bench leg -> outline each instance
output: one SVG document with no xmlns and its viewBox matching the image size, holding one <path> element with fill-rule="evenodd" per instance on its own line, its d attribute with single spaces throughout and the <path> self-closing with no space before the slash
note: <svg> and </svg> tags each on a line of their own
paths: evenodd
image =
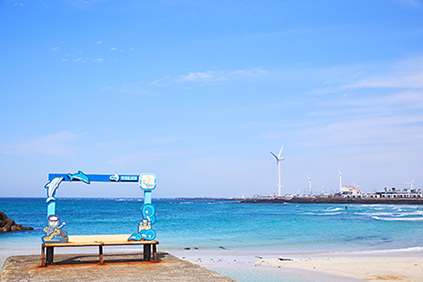
<svg viewBox="0 0 423 282">
<path fill-rule="evenodd" d="M 51 264 L 49 265 L 53 264 L 54 258 L 54 247 L 47 247 L 46 264 Z"/>
<path fill-rule="evenodd" d="M 103 255 L 103 245 L 100 245 L 99 248 L 99 260 L 100 264 L 104 264 Z"/>
<path fill-rule="evenodd" d="M 156 244 L 153 244 L 153 262 L 157 262 L 158 261 L 157 258 L 157 251 Z"/>
<path fill-rule="evenodd" d="M 144 257 L 144 261 L 150 261 L 151 259 L 151 245 L 149 244 L 144 244 L 144 249 L 143 253 Z"/>
<path fill-rule="evenodd" d="M 41 265 L 42 267 L 46 267 L 46 263 L 45 250 L 45 246 L 43 243 L 41 246 Z"/>
</svg>

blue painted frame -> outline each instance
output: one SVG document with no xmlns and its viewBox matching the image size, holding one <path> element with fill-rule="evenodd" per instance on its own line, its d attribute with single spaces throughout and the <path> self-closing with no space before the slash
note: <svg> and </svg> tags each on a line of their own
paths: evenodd
<svg viewBox="0 0 423 282">
<path fill-rule="evenodd" d="M 155 174 L 151 173 L 144 173 L 140 175 L 131 175 L 125 174 L 121 175 L 117 174 L 84 174 L 81 170 L 76 173 L 60 174 L 56 173 L 48 174 L 48 183 L 44 186 L 47 190 L 47 225 L 43 230 L 46 235 L 42 237 L 42 242 L 47 243 L 68 242 L 67 233 L 61 229 L 67 223 L 63 222 L 59 225 L 60 221 L 56 213 L 56 197 L 55 199 L 56 192 L 60 184 L 64 181 L 70 182 L 79 181 L 88 184 L 92 182 L 138 182 L 140 189 L 144 191 L 144 203 L 141 209 L 142 219 L 138 224 L 137 232 L 133 233 L 128 239 L 128 241 L 133 240 L 137 241 L 144 240 L 154 240 L 156 236 L 156 232 L 152 228 L 152 226 L 155 222 L 155 210 L 151 200 L 151 192 L 156 188 L 157 182 L 157 178 Z"/>
</svg>

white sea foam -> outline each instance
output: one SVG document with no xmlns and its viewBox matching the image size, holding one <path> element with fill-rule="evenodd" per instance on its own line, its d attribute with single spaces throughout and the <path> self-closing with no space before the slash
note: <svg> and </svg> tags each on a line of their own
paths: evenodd
<svg viewBox="0 0 423 282">
<path fill-rule="evenodd" d="M 333 215 L 344 214 L 347 212 L 328 212 L 323 211 L 319 212 L 307 212 L 302 214 L 307 215 L 316 215 L 320 216 Z"/>
<path fill-rule="evenodd" d="M 354 214 L 360 215 L 379 216 L 394 216 L 398 217 L 411 216 L 419 216 L 423 215 L 423 211 L 417 210 L 410 212 L 404 212 L 400 213 L 396 212 L 370 212 L 356 213 Z"/>
<path fill-rule="evenodd" d="M 354 254 L 361 254 L 382 253 L 389 253 L 396 252 L 394 253 L 403 252 L 423 252 L 423 246 L 418 246 L 416 247 L 405 248 L 395 249 L 380 250 L 366 251 L 353 252 L 349 252 L 347 253 Z"/>
<path fill-rule="evenodd" d="M 325 211 L 332 212 L 342 210 L 344 210 L 344 208 L 331 208 L 333 209 L 330 208 L 323 211 Z"/>
<path fill-rule="evenodd" d="M 372 216 L 372 218 L 377 220 L 394 221 L 423 221 L 423 217 L 409 217 L 405 218 L 403 217 L 387 218 L 383 218 L 376 216 Z"/>
</svg>

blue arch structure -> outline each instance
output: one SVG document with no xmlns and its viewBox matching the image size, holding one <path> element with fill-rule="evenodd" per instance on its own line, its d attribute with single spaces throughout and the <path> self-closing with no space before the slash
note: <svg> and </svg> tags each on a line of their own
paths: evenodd
<svg viewBox="0 0 423 282">
<path fill-rule="evenodd" d="M 44 186 L 47 191 L 47 225 L 43 230 L 46 235 L 42 237 L 43 243 L 47 243 L 68 242 L 68 237 L 66 232 L 61 229 L 67 223 L 63 222 L 60 225 L 60 221 L 56 213 L 56 199 L 55 197 L 57 189 L 62 182 L 82 182 L 89 184 L 92 182 L 138 182 L 140 189 L 144 191 L 144 203 L 141 209 L 142 219 L 138 224 L 138 230 L 129 237 L 128 241 L 154 240 L 156 236 L 156 233 L 152 227 L 156 220 L 155 217 L 155 209 L 151 201 L 151 193 L 156 187 L 156 175 L 152 173 L 145 173 L 138 175 L 101 174 L 84 174 L 81 170 L 73 174 L 49 174 L 47 184 Z"/>
</svg>

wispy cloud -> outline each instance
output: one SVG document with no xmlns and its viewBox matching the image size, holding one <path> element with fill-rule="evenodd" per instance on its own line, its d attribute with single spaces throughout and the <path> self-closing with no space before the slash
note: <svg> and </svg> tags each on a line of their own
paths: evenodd
<svg viewBox="0 0 423 282">
<path fill-rule="evenodd" d="M 16 144 L 8 146 L 6 145 L 3 146 L 3 151 L 5 154 L 16 155 L 22 155 L 37 154 L 56 157 L 75 157 L 77 149 L 71 144 L 75 141 L 79 139 L 82 135 L 73 133 L 68 131 L 58 133 L 44 136 L 36 138 L 31 140 L 20 142 L 16 142 Z"/>
<path fill-rule="evenodd" d="M 97 44 L 100 45 L 104 42 L 100 41 L 97 41 L 96 45 Z"/>
<path fill-rule="evenodd" d="M 382 107 L 386 110 L 388 106 L 392 110 L 393 107 L 399 107 L 409 109 L 423 109 L 423 91 L 406 91 L 390 95 L 386 95 L 381 97 L 368 98 L 354 99 L 344 99 L 336 103 L 345 106 L 354 106 L 369 107 L 373 109 L 377 107 Z"/>
<path fill-rule="evenodd" d="M 159 79 L 157 79 L 150 83 L 150 85 L 162 86 L 174 83 L 210 83 L 226 81 L 232 81 L 250 79 L 256 79 L 266 77 L 270 74 L 270 72 L 260 67 L 253 68 L 238 70 L 211 70 L 200 72 L 191 72 L 187 74 L 183 74 L 176 76 L 169 76 Z"/>
<path fill-rule="evenodd" d="M 239 70 L 229 71 L 214 71 L 196 72 L 192 72 L 186 75 L 180 75 L 174 80 L 182 82 L 211 82 L 233 80 L 237 80 L 245 78 L 261 77 L 264 76 L 269 75 L 269 72 L 261 68 L 252 68 L 250 69 Z"/>
<path fill-rule="evenodd" d="M 144 151 L 146 152 L 142 152 L 125 155 L 122 155 L 115 157 L 112 158 L 107 161 L 108 164 L 119 167 L 126 166 L 136 165 L 149 162 L 157 160 L 166 155 L 163 153 L 151 151 Z"/>
<path fill-rule="evenodd" d="M 324 70 L 316 70 L 312 72 L 305 70 L 302 76 L 306 79 L 314 76 L 316 81 L 321 81 L 321 86 L 312 91 L 316 94 L 326 94 L 330 93 L 343 92 L 351 90 L 367 88 L 372 89 L 402 89 L 404 90 L 419 89 L 423 88 L 423 56 L 417 56 L 405 60 L 390 62 L 376 62 L 364 64 L 360 64 L 353 66 L 344 66 L 334 67 Z"/>
<path fill-rule="evenodd" d="M 395 0 L 393 1 L 401 5 L 406 6 L 410 6 L 416 8 L 423 8 L 423 5 L 421 1 L 419 0 Z"/>
<path fill-rule="evenodd" d="M 423 88 L 423 71 L 421 72 L 403 76 L 399 75 L 391 74 L 393 75 L 379 76 L 371 77 L 363 79 L 353 84 L 346 85 L 341 89 L 365 88 Z"/>
<path fill-rule="evenodd" d="M 95 59 L 93 59 L 92 62 L 97 63 L 102 63 L 105 61 L 103 59 L 99 58 Z"/>
<path fill-rule="evenodd" d="M 99 90 L 102 91 L 109 91 L 128 94 L 142 95 L 157 96 L 157 94 L 149 90 L 148 89 L 148 88 L 143 81 L 139 81 L 131 82 L 133 81 L 128 81 L 117 87 L 109 86 L 105 87 Z"/>
<path fill-rule="evenodd" d="M 346 72 L 342 72 L 342 68 L 335 69 L 335 74 L 331 76 L 330 85 L 338 85 L 324 95 L 315 96 L 305 101 L 303 106 L 310 109 L 302 119 L 285 120 L 271 126 L 265 125 L 258 125 L 265 129 L 257 138 L 264 139 L 288 139 L 295 140 L 296 146 L 305 149 L 324 148 L 330 150 L 334 148 L 356 148 L 356 151 L 369 152 L 381 146 L 392 147 L 401 146 L 406 150 L 413 150 L 418 151 L 423 141 L 423 72 L 422 57 L 417 57 L 407 60 L 392 62 L 381 62 L 377 66 L 367 65 L 343 68 Z M 325 75 L 329 75 L 333 70 L 320 72 L 319 79 L 325 82 Z M 305 72 L 305 79 L 313 75 L 309 72 Z M 338 79 L 336 73 L 340 71 L 344 74 Z"/>
</svg>

